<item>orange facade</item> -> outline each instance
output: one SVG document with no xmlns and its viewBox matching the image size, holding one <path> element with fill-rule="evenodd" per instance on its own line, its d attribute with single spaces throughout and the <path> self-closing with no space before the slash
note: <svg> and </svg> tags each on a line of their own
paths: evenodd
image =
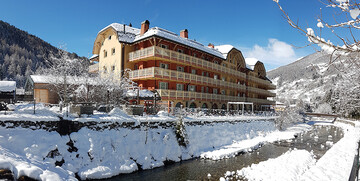
<svg viewBox="0 0 360 181">
<path fill-rule="evenodd" d="M 153 32 L 158 31 L 163 31 L 162 34 L 147 35 L 149 28 L 149 21 L 144 21 L 137 35 L 139 39 L 129 43 L 121 43 L 125 48 L 119 59 L 124 59 L 122 67 L 127 67 L 133 70 L 128 74 L 131 79 L 144 89 L 156 90 L 160 94 L 163 104 L 174 106 L 182 105 L 190 107 L 196 105 L 196 107 L 209 108 L 223 108 L 227 102 L 253 102 L 256 108 L 260 109 L 263 105 L 269 105 L 274 102 L 266 99 L 276 95 L 268 91 L 275 88 L 267 78 L 264 66 L 261 62 L 257 62 L 253 69 L 247 67 L 243 56 L 241 52 L 235 48 L 230 49 L 225 53 L 218 51 L 214 45 L 210 44 L 206 47 L 192 40 L 188 39 L 188 30 L 182 30 L 179 36 L 166 30 L 156 29 L 152 29 Z M 101 53 L 100 49 L 110 49 L 113 47 L 102 47 L 102 35 L 100 31 L 96 41 L 93 54 Z M 122 34 L 115 26 L 111 27 L 119 34 Z M 167 37 L 175 37 L 175 40 Z M 131 31 L 136 33 L 136 29 Z M 160 37 L 164 34 L 168 36 Z"/>
</svg>

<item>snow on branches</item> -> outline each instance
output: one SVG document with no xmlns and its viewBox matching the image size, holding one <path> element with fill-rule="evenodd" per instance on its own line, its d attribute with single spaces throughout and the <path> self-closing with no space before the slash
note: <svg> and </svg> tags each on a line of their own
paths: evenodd
<svg viewBox="0 0 360 181">
<path fill-rule="evenodd" d="M 360 52 L 360 43 L 356 36 L 357 30 L 360 29 L 359 22 L 360 24 L 360 19 L 359 17 L 360 13 L 359 4 L 356 0 L 352 1 L 346 0 L 326 0 L 325 2 L 321 2 L 325 5 L 325 9 L 320 9 L 320 16 L 318 19 L 317 27 L 321 30 L 316 35 L 313 28 L 309 27 L 305 28 L 292 20 L 286 11 L 282 7 L 279 2 L 279 0 L 273 0 L 278 6 L 289 25 L 298 30 L 303 34 L 308 37 L 308 40 L 310 43 L 318 45 L 321 49 L 331 54 L 341 55 L 345 55 L 352 52 Z M 322 37 L 322 33 L 325 29 L 329 32 L 335 36 L 329 36 L 326 38 Z M 332 12 L 330 14 L 323 17 L 323 12 L 327 10 Z M 332 42 L 339 42 L 340 45 L 335 44 Z"/>
</svg>

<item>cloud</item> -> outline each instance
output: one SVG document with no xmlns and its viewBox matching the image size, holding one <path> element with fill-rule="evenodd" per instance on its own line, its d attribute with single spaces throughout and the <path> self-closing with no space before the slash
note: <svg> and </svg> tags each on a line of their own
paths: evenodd
<svg viewBox="0 0 360 181">
<path fill-rule="evenodd" d="M 244 56 L 247 57 L 256 58 L 266 64 L 274 66 L 279 66 L 288 64 L 298 59 L 298 58 L 292 46 L 286 43 L 287 42 L 280 41 L 276 39 L 269 39 L 268 42 L 267 46 L 263 47 L 256 44 L 251 48 L 244 51 Z"/>
</svg>

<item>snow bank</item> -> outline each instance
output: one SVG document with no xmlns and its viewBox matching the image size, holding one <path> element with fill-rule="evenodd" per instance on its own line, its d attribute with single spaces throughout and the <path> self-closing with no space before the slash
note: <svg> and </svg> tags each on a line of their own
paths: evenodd
<svg viewBox="0 0 360 181">
<path fill-rule="evenodd" d="M 331 149 L 326 152 L 318 161 L 315 165 L 310 168 L 301 178 L 303 180 L 318 180 L 316 181 L 322 180 L 326 181 L 333 180 L 348 180 L 350 175 L 353 163 L 354 157 L 357 153 L 358 143 L 360 139 L 360 125 L 356 122 L 352 122 L 355 123 L 355 127 L 354 127 L 340 123 L 335 124 L 335 126 L 339 126 L 343 128 L 344 132 L 344 137 L 335 144 L 333 145 Z"/>
<path fill-rule="evenodd" d="M 185 126 L 186 133 L 188 137 L 189 144 L 188 148 L 189 154 L 215 159 L 229 156 L 232 154 L 229 150 L 233 150 L 229 146 L 227 154 L 219 150 L 220 149 L 227 145 L 229 145 L 240 141 L 254 138 L 260 135 L 265 135 L 276 130 L 275 123 L 272 121 L 257 121 L 247 122 L 243 121 L 245 122 L 231 123 L 227 122 L 221 123 L 200 125 L 196 126 Z M 218 151 L 213 154 L 209 153 L 214 150 L 214 149 Z"/>
<path fill-rule="evenodd" d="M 265 132 L 261 133 L 257 136 L 251 139 L 246 139 L 242 141 L 234 141 L 232 144 L 224 146 L 218 149 L 211 151 L 205 152 L 201 154 L 201 158 L 205 158 L 209 159 L 216 160 L 232 157 L 237 155 L 238 153 L 251 151 L 268 142 L 272 142 L 276 141 L 292 139 L 296 135 L 302 132 L 308 131 L 311 127 L 311 126 L 304 124 L 298 124 L 291 127 L 284 131 L 279 131 Z"/>
<path fill-rule="evenodd" d="M 346 121 L 351 124 L 335 123 L 334 125 L 342 128 L 344 132 L 344 137 L 335 144 L 316 162 L 316 160 L 312 154 L 305 150 L 297 150 L 289 151 L 278 158 L 270 159 L 266 161 L 255 164 L 237 171 L 237 176 L 242 176 L 249 180 L 312 180 L 316 181 L 323 180 L 348 180 L 353 166 L 354 157 L 357 153 L 358 143 L 360 139 L 360 125 L 358 122 Z M 316 119 L 315 124 L 318 125 L 333 125 L 329 122 L 327 122 L 322 119 Z M 233 177 L 235 174 L 225 174 L 226 177 Z M 355 124 L 355 127 L 350 125 Z"/>
<path fill-rule="evenodd" d="M 255 121 L 245 122 L 221 122 L 202 125 L 197 124 L 193 125 L 189 124 L 184 126 L 186 132 L 185 136 L 188 143 L 186 147 L 180 146 L 177 139 L 176 130 L 173 126 L 169 126 L 154 128 L 142 125 L 136 128 L 121 128 L 99 131 L 94 130 L 84 127 L 77 132 L 74 132 L 67 136 L 61 136 L 55 131 L 51 132 L 21 128 L 6 129 L 0 126 L 0 168 L 6 168 L 14 172 L 17 177 L 22 175 L 41 180 L 73 180 L 76 172 L 81 179 L 99 179 L 108 178 L 123 173 L 129 173 L 140 169 L 139 166 L 143 169 L 148 169 L 163 166 L 165 161 L 174 161 L 176 162 L 200 156 L 204 152 L 213 150 L 230 144 L 234 141 L 239 141 L 256 137 L 275 130 L 275 126 L 273 122 L 269 121 Z M 109 115 L 122 117 L 123 113 L 120 109 L 115 109 Z M 162 114 L 152 117 L 155 118 L 172 118 Z M 134 117 L 130 119 L 137 121 Z"/>
<path fill-rule="evenodd" d="M 60 167 L 55 167 L 54 164 L 56 161 L 60 161 L 59 158 L 51 158 L 47 157 L 50 151 L 56 148 L 62 152 L 66 152 L 66 147 L 57 147 L 61 145 L 65 145 L 67 138 L 59 136 L 56 132 L 49 132 L 41 130 L 34 131 L 27 129 L 17 128 L 19 129 L 8 129 L 0 128 L 0 168 L 11 170 L 16 178 L 23 176 L 27 176 L 39 180 L 76 180 L 73 173 L 70 173 Z"/>
<path fill-rule="evenodd" d="M 7 120 L 16 121 L 59 121 L 59 118 L 57 113 L 51 108 L 44 106 L 44 104 L 38 103 L 39 104 L 35 104 L 35 115 L 34 112 L 34 104 L 26 104 L 18 105 L 15 107 L 14 112 L 7 112 L 7 115 L 0 115 L 0 120 L 7 121 Z"/>
<path fill-rule="evenodd" d="M 314 165 L 316 160 L 313 154 L 305 150 L 291 150 L 279 157 L 274 159 L 270 159 L 266 161 L 262 162 L 258 164 L 253 164 L 249 167 L 247 167 L 237 171 L 237 175 L 242 176 L 249 180 L 298 180 L 299 176 L 309 169 L 309 165 Z"/>
</svg>

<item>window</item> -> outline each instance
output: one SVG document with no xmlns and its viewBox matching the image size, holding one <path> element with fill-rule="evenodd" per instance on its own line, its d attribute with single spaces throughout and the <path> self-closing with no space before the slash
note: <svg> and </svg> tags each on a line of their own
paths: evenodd
<svg viewBox="0 0 360 181">
<path fill-rule="evenodd" d="M 221 64 L 225 67 L 227 67 L 225 63 Z"/>
<path fill-rule="evenodd" d="M 224 95 L 225 95 L 225 90 L 221 90 L 221 94 Z"/>
<path fill-rule="evenodd" d="M 203 71 L 202 74 L 202 76 L 205 76 L 206 74 L 207 73 Z"/>
<path fill-rule="evenodd" d="M 196 86 L 194 85 L 189 85 L 188 87 L 188 91 L 190 91 L 195 92 L 196 90 Z"/>
<path fill-rule="evenodd" d="M 107 38 L 110 40 L 111 40 L 111 35 Z"/>
<path fill-rule="evenodd" d="M 213 88 L 215 89 L 213 89 L 213 94 L 218 94 L 218 89 Z"/>
<path fill-rule="evenodd" d="M 214 73 L 214 79 L 218 79 L 218 75 L 215 75 Z"/>
<path fill-rule="evenodd" d="M 177 67 L 177 71 L 184 72 L 184 67 L 178 66 Z"/>
<path fill-rule="evenodd" d="M 241 95 L 239 92 L 237 96 L 240 97 Z"/>
<path fill-rule="evenodd" d="M 206 87 L 205 92 L 208 93 L 209 93 L 209 87 Z"/>
<path fill-rule="evenodd" d="M 159 45 L 162 47 L 160 48 L 168 49 L 168 46 L 163 44 Z"/>
<path fill-rule="evenodd" d="M 201 91 L 203 94 L 205 90 L 204 87 L 201 87 Z"/>
<path fill-rule="evenodd" d="M 181 49 L 178 49 L 179 54 L 180 53 L 184 53 L 185 52 Z"/>
<path fill-rule="evenodd" d="M 176 90 L 183 91 L 184 89 L 183 90 L 184 86 L 183 84 L 176 84 Z"/>
<path fill-rule="evenodd" d="M 115 55 L 115 48 L 113 48 L 112 51 L 112 55 Z"/>
<path fill-rule="evenodd" d="M 138 65 L 135 65 L 134 68 L 134 70 L 138 70 L 139 69 Z"/>
<path fill-rule="evenodd" d="M 192 69 L 191 72 L 192 74 L 196 74 L 196 69 Z"/>
<path fill-rule="evenodd" d="M 108 57 L 107 56 L 107 52 L 108 51 L 104 50 L 104 58 Z"/>
<path fill-rule="evenodd" d="M 209 72 L 206 72 L 206 76 L 209 77 Z"/>
<path fill-rule="evenodd" d="M 224 77 L 222 77 L 222 81 L 226 81 L 226 78 Z"/>
<path fill-rule="evenodd" d="M 214 61 L 215 64 L 219 64 L 218 61 Z"/>
<path fill-rule="evenodd" d="M 160 63 L 160 68 L 168 69 L 168 64 Z"/>
<path fill-rule="evenodd" d="M 195 53 L 192 55 L 195 57 L 197 57 L 197 54 Z"/>
<path fill-rule="evenodd" d="M 166 82 L 160 82 L 159 85 L 160 89 L 168 89 L 168 83 Z"/>
<path fill-rule="evenodd" d="M 112 66 L 112 72 L 116 71 L 115 70 L 115 66 Z"/>
</svg>

